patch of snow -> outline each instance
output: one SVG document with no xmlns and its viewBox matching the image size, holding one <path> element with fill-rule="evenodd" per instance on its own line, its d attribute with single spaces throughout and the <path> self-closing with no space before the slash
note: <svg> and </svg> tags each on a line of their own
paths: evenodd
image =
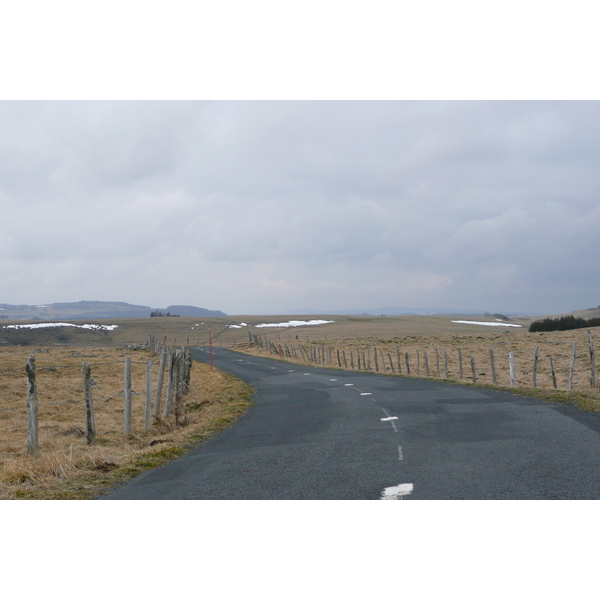
<svg viewBox="0 0 600 600">
<path fill-rule="evenodd" d="M 519 328 L 523 326 L 517 324 L 512 324 L 501 322 L 502 323 L 494 322 L 485 322 L 463 321 L 458 320 L 456 321 L 451 321 L 454 323 L 467 324 L 471 324 L 487 326 L 508 327 L 515 327 Z"/>
<path fill-rule="evenodd" d="M 308 325 L 318 325 L 322 324 L 333 323 L 334 321 L 319 320 L 315 320 L 305 321 L 291 321 L 280 323 L 267 323 L 259 324 L 255 326 L 256 328 L 269 327 L 294 327 Z"/>
<path fill-rule="evenodd" d="M 65 327 L 73 327 L 85 329 L 111 331 L 117 328 L 119 325 L 103 325 L 91 324 L 77 325 L 69 323 L 38 323 L 34 324 L 14 325 L 3 326 L 6 329 L 35 329 L 42 328 Z"/>
</svg>

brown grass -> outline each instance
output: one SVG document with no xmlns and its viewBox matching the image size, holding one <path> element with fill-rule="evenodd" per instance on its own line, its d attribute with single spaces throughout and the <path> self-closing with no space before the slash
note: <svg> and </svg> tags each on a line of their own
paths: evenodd
<svg viewBox="0 0 600 600">
<path fill-rule="evenodd" d="M 596 375 L 597 383 L 595 389 L 590 386 L 591 373 L 588 337 L 587 330 L 541 333 L 532 333 L 517 329 L 503 330 L 499 328 L 489 332 L 490 327 L 463 325 L 476 330 L 475 334 L 416 335 L 380 336 L 368 335 L 364 337 L 338 338 L 304 339 L 300 334 L 298 340 L 288 334 L 295 332 L 286 331 L 281 341 L 297 348 L 300 343 L 308 352 L 311 346 L 332 348 L 332 368 L 345 369 L 343 358 L 341 368 L 338 363 L 337 350 L 346 352 L 347 369 L 351 370 L 351 352 L 355 370 L 357 366 L 357 348 L 367 356 L 367 349 L 371 347 L 371 371 L 375 372 L 374 352 L 377 348 L 379 372 L 391 374 L 390 356 L 394 366 L 394 372 L 398 374 L 397 347 L 400 351 L 402 374 L 406 376 L 405 352 L 409 355 L 411 376 L 417 376 L 416 367 L 417 350 L 420 356 L 419 377 L 426 377 L 424 356 L 427 351 L 430 377 L 437 378 L 436 348 L 439 358 L 440 378 L 445 379 L 444 362 L 444 349 L 448 356 L 448 380 L 463 383 L 472 383 L 471 355 L 475 358 L 477 385 L 493 386 L 488 348 L 492 347 L 496 371 L 496 388 L 510 388 L 510 379 L 508 354 L 513 350 L 515 357 L 517 390 L 522 393 L 529 393 L 549 400 L 573 402 L 585 410 L 600 411 L 600 378 Z M 572 342 L 576 342 L 576 358 L 573 381 L 573 390 L 568 393 L 568 375 L 571 356 Z M 237 348 L 246 353 L 277 358 L 268 351 L 248 344 Z M 536 346 L 540 346 L 536 385 L 533 390 L 533 374 L 534 352 Z M 553 358 L 558 390 L 554 390 L 551 374 L 549 356 Z M 460 379 L 458 348 L 462 350 L 463 380 Z M 592 328 L 592 333 L 596 346 L 600 337 L 600 328 Z M 305 364 L 297 358 L 283 357 L 286 361 Z M 269 340 L 277 341 L 277 333 L 268 333 Z M 384 354 L 385 366 L 381 362 L 381 350 Z M 365 328 L 365 333 L 372 333 L 370 329 Z"/>
<path fill-rule="evenodd" d="M 180 455 L 232 422 L 250 406 L 251 388 L 233 377 L 197 362 L 193 366 L 189 393 L 184 398 L 185 426 L 176 427 L 172 416 L 162 419 L 153 419 L 150 431 L 144 431 L 145 382 L 146 359 L 151 358 L 157 363 L 156 357 L 150 351 L 127 352 L 117 348 L 61 348 L 29 349 L 10 347 L 0 349 L 0 498 L 92 498 L 115 484 Z M 27 455 L 26 395 L 25 362 L 28 355 L 35 355 L 39 406 L 39 457 Z M 97 437 L 94 446 L 87 446 L 85 435 L 85 410 L 83 402 L 81 366 L 84 361 L 91 365 L 93 379 L 98 387 L 93 390 Z M 132 356 L 133 420 L 133 433 L 126 437 L 123 433 L 123 360 L 126 355 Z M 157 376 L 157 364 L 154 365 L 154 382 Z"/>
</svg>

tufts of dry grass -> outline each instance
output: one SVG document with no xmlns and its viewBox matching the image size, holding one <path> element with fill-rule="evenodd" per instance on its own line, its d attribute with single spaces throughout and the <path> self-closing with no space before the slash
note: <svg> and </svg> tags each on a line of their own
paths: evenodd
<svg viewBox="0 0 600 600">
<path fill-rule="evenodd" d="M 121 349 L 100 347 L 88 349 L 61 348 L 26 349 L 10 347 L 0 349 L 0 498 L 73 498 L 78 499 L 91 498 L 145 470 L 157 466 L 175 458 L 235 421 L 250 405 L 252 389 L 237 379 L 201 363 L 194 363 L 189 392 L 183 399 L 184 424 L 176 428 L 173 416 L 153 419 L 150 430 L 144 431 L 145 384 L 146 360 L 150 358 L 155 362 L 153 384 L 155 389 L 158 367 L 156 357 L 150 352 L 126 352 Z M 39 404 L 39 457 L 27 455 L 26 392 L 24 365 L 28 354 L 36 357 L 37 380 Z M 81 365 L 84 361 L 89 363 L 96 386 L 93 391 L 97 436 L 94 446 L 87 446 L 85 435 L 85 410 L 83 402 Z M 131 355 L 133 364 L 132 385 L 135 394 L 133 400 L 133 433 L 127 436 L 123 435 L 123 364 L 125 355 Z"/>
<path fill-rule="evenodd" d="M 379 373 L 398 374 L 398 351 L 400 355 L 402 376 L 406 376 L 406 354 L 408 354 L 411 376 L 427 377 L 425 359 L 426 351 L 430 378 L 439 378 L 445 380 L 473 384 L 471 358 L 474 357 L 476 384 L 504 389 L 508 388 L 549 400 L 574 403 L 583 410 L 600 412 L 600 377 L 596 374 L 597 386 L 591 387 L 591 366 L 587 330 L 538 333 L 525 333 L 520 330 L 490 331 L 482 331 L 475 334 L 374 336 L 333 339 L 307 340 L 286 338 L 287 347 L 296 349 L 295 356 L 282 357 L 250 344 L 241 344 L 236 349 L 243 352 L 303 364 L 297 346 L 301 344 L 309 355 L 311 346 L 331 349 L 332 362 L 323 366 L 352 370 L 351 363 L 357 368 L 357 347 L 361 354 L 361 371 L 363 353 L 366 358 L 371 351 L 371 372 L 376 370 L 374 355 L 377 350 Z M 576 343 L 576 358 L 573 379 L 573 389 L 568 391 L 568 379 L 573 341 Z M 516 388 L 511 388 L 508 354 L 514 351 L 516 370 Z M 535 390 L 532 385 L 535 346 L 540 347 Z M 497 383 L 493 383 L 489 350 L 490 346 L 493 351 Z M 553 385 L 549 357 L 552 357 L 557 381 L 557 390 Z M 600 328 L 592 328 L 592 335 L 597 346 L 600 335 Z M 463 378 L 460 379 L 459 348 L 461 349 Z M 448 376 L 446 377 L 444 362 L 444 350 L 448 359 Z M 419 371 L 417 374 L 417 351 L 419 355 Z M 340 351 L 341 367 L 336 356 Z M 270 340 L 277 341 L 276 337 L 269 335 Z M 343 360 L 344 351 L 346 356 L 346 366 Z M 372 333 L 368 328 L 366 334 Z"/>
</svg>

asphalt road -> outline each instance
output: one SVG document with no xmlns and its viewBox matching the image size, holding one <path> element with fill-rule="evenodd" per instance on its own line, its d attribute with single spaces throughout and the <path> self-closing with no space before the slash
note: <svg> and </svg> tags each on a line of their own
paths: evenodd
<svg viewBox="0 0 600 600">
<path fill-rule="evenodd" d="M 540 499 L 600 499 L 600 416 L 587 414 L 574 409 L 508 393 L 425 380 L 305 367 L 215 348 L 213 365 L 246 381 L 257 389 L 256 402 L 233 426 L 186 455 L 166 465 L 145 473 L 102 499 Z M 195 349 L 194 358 L 207 363 L 210 357 L 205 349 Z"/>
</svg>

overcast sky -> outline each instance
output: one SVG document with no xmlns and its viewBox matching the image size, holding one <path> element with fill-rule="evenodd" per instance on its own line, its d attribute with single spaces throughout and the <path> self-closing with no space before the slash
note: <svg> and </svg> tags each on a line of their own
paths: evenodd
<svg viewBox="0 0 600 600">
<path fill-rule="evenodd" d="M 311 307 L 319 310 L 393 306 L 423 307 L 436 306 L 508 312 L 556 313 L 599 305 L 600 197 L 600 104 L 593 101 L 422 101 L 3 101 L 0 108 L 0 302 L 29 304 L 85 300 L 116 300 L 159 307 L 175 304 L 192 304 L 233 314 L 270 313 Z"/>
</svg>

